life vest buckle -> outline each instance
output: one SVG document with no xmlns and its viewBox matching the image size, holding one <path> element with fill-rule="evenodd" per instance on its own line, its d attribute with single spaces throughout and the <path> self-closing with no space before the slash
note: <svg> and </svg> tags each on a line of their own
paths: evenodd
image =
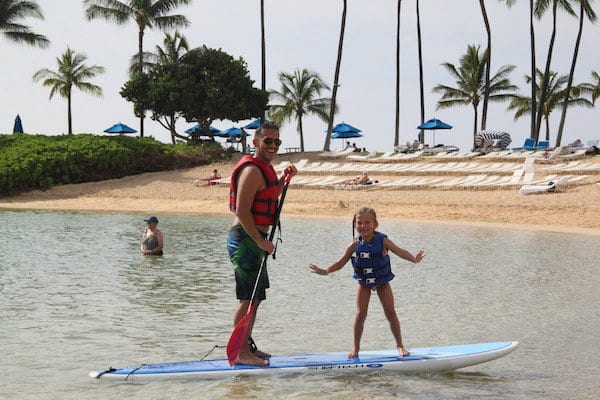
<svg viewBox="0 0 600 400">
<path fill-rule="evenodd" d="M 363 271 L 364 276 L 365 275 L 374 273 L 373 272 L 373 268 L 364 268 Z"/>
<path fill-rule="evenodd" d="M 376 278 L 367 278 L 366 281 L 367 284 L 375 284 L 376 282 Z"/>
<path fill-rule="evenodd" d="M 358 254 L 358 258 L 364 259 L 365 258 L 370 258 L 370 253 L 368 252 L 362 252 Z"/>
</svg>

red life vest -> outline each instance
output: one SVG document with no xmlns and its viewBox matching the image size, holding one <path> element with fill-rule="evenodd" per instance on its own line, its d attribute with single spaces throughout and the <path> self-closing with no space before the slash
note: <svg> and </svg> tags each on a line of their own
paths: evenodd
<svg viewBox="0 0 600 400">
<path fill-rule="evenodd" d="M 233 170 L 230 182 L 230 211 L 235 212 L 236 210 L 238 177 L 242 169 L 249 165 L 253 164 L 257 166 L 261 172 L 265 180 L 266 188 L 256 193 L 251 207 L 254 223 L 257 225 L 273 225 L 278 202 L 279 190 L 279 180 L 273 167 L 265 162 L 250 155 L 245 155 L 238 163 Z"/>
</svg>

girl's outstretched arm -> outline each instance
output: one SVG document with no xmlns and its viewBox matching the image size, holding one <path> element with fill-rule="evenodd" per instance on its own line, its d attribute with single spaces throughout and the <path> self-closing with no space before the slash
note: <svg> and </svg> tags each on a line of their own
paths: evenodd
<svg viewBox="0 0 600 400">
<path fill-rule="evenodd" d="M 392 252 L 401 258 L 414 263 L 420 263 L 423 258 L 424 258 L 426 254 L 424 250 L 419 250 L 416 255 L 413 255 L 408 251 L 398 246 L 394 243 L 388 238 L 384 238 L 384 247 Z"/>
<path fill-rule="evenodd" d="M 354 251 L 356 244 L 355 240 L 349 244 L 341 258 L 335 262 L 325 269 L 321 268 L 316 265 L 311 263 L 309 266 L 311 272 L 316 273 L 320 275 L 327 275 L 344 267 L 347 262 L 349 261 L 351 256 Z"/>
</svg>

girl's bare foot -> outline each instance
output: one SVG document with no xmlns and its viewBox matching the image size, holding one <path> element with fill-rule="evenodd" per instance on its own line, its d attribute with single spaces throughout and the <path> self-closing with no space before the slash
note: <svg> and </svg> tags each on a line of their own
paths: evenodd
<svg viewBox="0 0 600 400">
<path fill-rule="evenodd" d="M 347 352 L 347 357 L 350 358 L 354 358 L 358 357 L 359 350 L 357 349 L 353 349 L 353 351 L 352 351 L 348 353 Z"/>
<path fill-rule="evenodd" d="M 406 351 L 403 347 L 399 347 L 397 348 L 400 355 L 404 357 L 410 355 L 410 352 Z"/>
</svg>

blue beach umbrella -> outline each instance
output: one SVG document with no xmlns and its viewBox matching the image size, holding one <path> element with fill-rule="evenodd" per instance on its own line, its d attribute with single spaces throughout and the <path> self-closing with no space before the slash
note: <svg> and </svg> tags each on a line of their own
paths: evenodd
<svg viewBox="0 0 600 400">
<path fill-rule="evenodd" d="M 343 122 L 336 125 L 332 128 L 332 132 L 337 133 L 357 133 L 361 132 L 361 130 L 350 125 L 344 122 Z M 327 130 L 324 131 L 327 132 Z M 332 137 L 333 139 L 333 134 Z M 356 137 L 358 136 L 353 136 Z"/>
<path fill-rule="evenodd" d="M 417 129 L 430 130 L 434 131 L 433 132 L 433 144 L 435 147 L 435 130 L 438 129 L 452 129 L 452 126 L 438 119 L 434 118 L 433 118 L 422 124 L 417 127 Z"/>
<path fill-rule="evenodd" d="M 252 122 L 242 127 L 245 129 L 257 129 L 263 123 L 260 118 L 253 120 Z M 271 122 L 269 121 L 265 119 L 264 122 Z"/>
<path fill-rule="evenodd" d="M 109 128 L 104 130 L 104 132 L 109 133 L 118 134 L 122 134 L 135 133 L 138 131 L 120 122 L 116 124 L 115 124 Z"/>
<path fill-rule="evenodd" d="M 21 119 L 19 115 L 17 115 L 15 119 L 13 130 L 13 133 L 24 133 Z"/>
<path fill-rule="evenodd" d="M 331 138 L 334 139 L 346 139 L 353 138 L 362 137 L 363 135 L 357 132 L 336 132 L 332 134 Z"/>
<path fill-rule="evenodd" d="M 190 134 L 198 133 L 200 137 L 204 135 L 204 130 L 200 124 L 197 124 L 192 127 L 184 131 L 186 133 L 192 135 Z M 218 135 L 221 131 L 213 126 L 209 126 L 209 130 L 213 136 L 220 136 Z"/>
<path fill-rule="evenodd" d="M 231 137 L 236 138 L 244 136 L 247 136 L 247 134 L 242 128 L 232 127 L 222 131 L 221 132 L 222 135 Z"/>
</svg>

